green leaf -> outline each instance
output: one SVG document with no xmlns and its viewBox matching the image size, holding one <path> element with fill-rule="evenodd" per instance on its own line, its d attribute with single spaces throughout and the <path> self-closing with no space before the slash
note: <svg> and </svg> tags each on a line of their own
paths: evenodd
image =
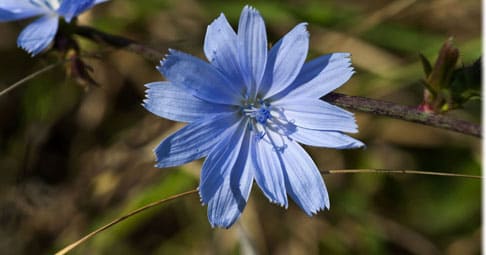
<svg viewBox="0 0 486 255">
<path fill-rule="evenodd" d="M 481 81 L 481 59 L 477 59 L 472 65 L 462 67 L 458 69 L 454 72 L 450 89 L 452 103 L 461 106 L 468 101 L 472 99 L 480 99 Z"/>
<path fill-rule="evenodd" d="M 421 61 L 424 71 L 427 77 L 428 76 L 429 76 L 432 71 L 432 66 L 429 60 L 421 53 L 419 53 L 419 57 Z"/>
</svg>

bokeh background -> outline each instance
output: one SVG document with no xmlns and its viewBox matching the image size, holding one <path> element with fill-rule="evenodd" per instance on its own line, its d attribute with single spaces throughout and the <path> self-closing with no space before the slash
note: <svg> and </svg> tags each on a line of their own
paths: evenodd
<svg viewBox="0 0 486 255">
<path fill-rule="evenodd" d="M 0 99 L 0 254 L 51 254 L 92 230 L 131 210 L 158 199 L 197 187 L 202 160 L 172 169 L 155 169 L 152 148 L 182 125 L 153 116 L 141 106 L 144 95 L 144 84 L 162 79 L 152 62 L 132 53 L 101 46 L 79 38 L 83 51 L 97 54 L 99 59 L 85 59 L 94 69 L 93 76 L 100 86 L 86 89 L 65 75 L 65 68 L 59 67 L 32 80 Z M 331 209 L 309 218 L 291 202 L 287 211 L 269 203 L 256 187 L 241 218 L 230 230 L 212 229 L 196 194 L 157 207 L 112 227 L 76 249 L 71 254 L 422 254 L 480 254 L 481 218 L 481 181 L 456 177 L 439 177 L 415 175 L 357 174 L 324 175 L 331 198 Z M 419 51 L 434 61 L 443 42 L 452 35 L 461 53 L 461 63 L 469 64 L 481 55 L 481 2 L 477 0 L 421 0 L 248 1 L 145 0 L 135 1 L 113 0 L 81 15 L 79 23 L 93 26 L 106 32 L 125 36 L 147 44 L 163 52 L 175 48 L 201 57 L 205 27 L 223 11 L 235 28 L 242 8 L 247 2 L 259 9 L 265 19 L 270 42 L 275 42 L 299 22 L 308 22 L 311 37 L 309 58 L 336 51 L 352 52 L 357 73 L 339 92 L 413 105 L 421 104 L 423 89 L 420 81 L 424 76 L 418 56 Z M 481 171 L 480 139 L 438 129 L 356 112 L 360 132 L 354 136 L 368 144 L 365 150 L 344 151 L 305 147 L 321 169 L 380 168 L 455 172 L 480 175 Z M 0 24 L 0 89 L 55 61 L 55 51 L 32 59 L 15 45 L 16 36 L 29 21 Z M 452 111 L 448 115 L 480 123 L 480 101 L 466 104 L 464 110 Z"/>
</svg>

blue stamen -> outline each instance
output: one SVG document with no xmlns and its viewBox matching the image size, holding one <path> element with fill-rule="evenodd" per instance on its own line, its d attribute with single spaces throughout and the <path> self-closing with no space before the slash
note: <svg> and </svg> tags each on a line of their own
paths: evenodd
<svg viewBox="0 0 486 255">
<path fill-rule="evenodd" d="M 255 117 L 256 121 L 261 124 L 265 124 L 268 119 L 272 117 L 271 116 L 270 111 L 266 108 L 261 108 L 256 112 Z"/>
</svg>

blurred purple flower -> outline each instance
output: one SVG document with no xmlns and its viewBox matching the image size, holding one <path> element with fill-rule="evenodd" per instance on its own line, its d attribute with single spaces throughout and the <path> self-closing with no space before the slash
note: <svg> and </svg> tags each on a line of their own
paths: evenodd
<svg viewBox="0 0 486 255">
<path fill-rule="evenodd" d="M 33 57 L 48 47 L 55 37 L 58 27 L 59 17 L 63 17 L 68 23 L 76 16 L 97 4 L 107 1 L 108 0 L 0 0 L 0 22 L 10 21 L 28 18 L 35 16 L 42 16 L 24 29 L 19 36 L 17 42 L 18 46 L 29 52 Z"/>
<path fill-rule="evenodd" d="M 269 201 L 284 207 L 288 206 L 287 194 L 310 216 L 329 206 L 329 198 L 322 176 L 312 159 L 297 142 L 312 146 L 343 149 L 364 147 L 363 143 L 346 135 L 341 132 L 358 132 L 353 114 L 319 99 L 345 83 L 354 73 L 348 53 L 336 53 L 325 55 L 305 63 L 310 38 L 305 23 L 297 25 L 268 51 L 265 24 L 257 10 L 247 6 L 242 10 L 236 34 L 222 13 L 207 29 L 204 50 L 210 63 L 172 49 L 157 69 L 170 81 L 149 83 L 144 107 L 158 116 L 176 121 L 188 122 L 188 125 L 166 138 L 154 150 L 157 160 L 157 167 L 170 167 L 180 165 L 207 156 L 202 168 L 199 190 L 201 201 L 208 206 L 208 217 L 212 226 L 228 228 L 238 219 L 246 204 L 254 179 Z"/>
</svg>

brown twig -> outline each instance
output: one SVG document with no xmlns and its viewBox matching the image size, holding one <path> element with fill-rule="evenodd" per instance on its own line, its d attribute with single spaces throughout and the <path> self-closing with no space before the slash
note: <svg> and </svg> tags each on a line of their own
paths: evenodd
<svg viewBox="0 0 486 255">
<path fill-rule="evenodd" d="M 422 112 L 413 107 L 401 105 L 390 102 L 355 96 L 350 96 L 337 93 L 331 93 L 326 96 L 323 99 L 339 106 L 349 109 L 403 120 L 423 124 L 429 126 L 445 129 L 477 137 L 481 137 L 481 129 L 480 125 L 466 121 L 453 118 L 448 116 Z M 74 33 L 98 43 L 105 44 L 132 52 L 142 56 L 147 59 L 157 63 L 164 58 L 164 54 L 152 48 L 123 37 L 108 34 L 90 27 L 82 26 L 78 26 L 74 28 Z"/>
<path fill-rule="evenodd" d="M 435 127 L 449 130 L 477 137 L 481 137 L 481 126 L 470 122 L 449 117 L 450 116 L 422 112 L 413 107 L 397 104 L 390 102 L 379 100 L 356 96 L 352 96 L 336 93 L 330 93 L 323 98 L 323 99 L 336 105 L 349 109 L 377 115 L 389 117 L 422 124 Z"/>
<path fill-rule="evenodd" d="M 136 41 L 123 37 L 106 33 L 90 27 L 84 26 L 75 26 L 74 33 L 79 35 L 94 42 L 111 46 L 117 48 L 123 49 L 137 54 L 142 56 L 147 59 L 157 63 L 164 58 L 164 54 L 161 53 L 157 50 L 142 44 L 136 42 Z"/>
</svg>

